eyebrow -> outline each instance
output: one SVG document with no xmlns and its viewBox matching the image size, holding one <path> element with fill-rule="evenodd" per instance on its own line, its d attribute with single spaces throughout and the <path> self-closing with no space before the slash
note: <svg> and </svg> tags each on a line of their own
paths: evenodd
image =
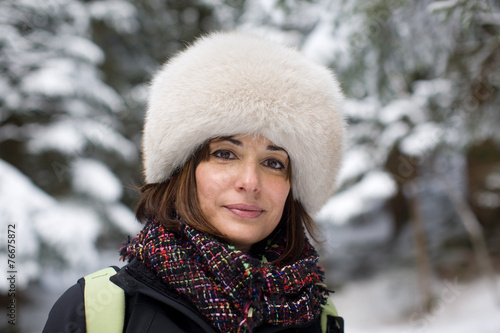
<svg viewBox="0 0 500 333">
<path fill-rule="evenodd" d="M 268 148 L 266 149 L 273 151 L 282 151 L 288 154 L 284 148 L 278 146 L 270 145 L 266 147 Z"/>
<path fill-rule="evenodd" d="M 237 140 L 230 136 L 226 136 L 228 137 L 221 137 L 214 140 L 219 141 L 228 141 L 233 144 L 237 146 L 243 146 L 243 144 L 241 141 Z M 267 150 L 274 151 L 282 151 L 288 154 L 284 148 L 278 146 L 272 145 L 268 145 L 267 148 Z"/>
</svg>

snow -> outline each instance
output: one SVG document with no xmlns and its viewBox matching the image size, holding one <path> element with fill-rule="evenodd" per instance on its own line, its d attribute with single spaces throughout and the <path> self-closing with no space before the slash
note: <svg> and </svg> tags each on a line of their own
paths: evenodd
<svg viewBox="0 0 500 333">
<path fill-rule="evenodd" d="M 90 63 L 101 64 L 104 60 L 105 56 L 103 52 L 96 44 L 89 40 L 85 38 L 78 37 L 72 36 L 61 36 L 57 41 L 61 48 L 63 48 L 65 54 L 70 56 L 73 58 L 80 58 Z"/>
<path fill-rule="evenodd" d="M 25 76 L 21 84 L 21 89 L 28 93 L 44 95 L 48 97 L 54 97 L 72 95 L 76 94 L 77 90 L 72 79 L 73 73 L 77 71 L 75 64 L 71 59 L 53 59 L 52 60 L 46 61 L 41 68 Z"/>
<path fill-rule="evenodd" d="M 345 319 L 345 331 L 349 333 L 465 333 L 473 332 L 490 333 L 500 333 L 500 303 L 491 295 L 491 287 L 484 278 L 469 282 L 463 282 L 456 278 L 448 280 L 436 281 L 435 296 L 433 303 L 435 307 L 428 313 L 421 310 L 418 304 L 419 294 L 415 271 L 401 270 L 385 272 L 372 279 L 350 283 L 333 295 L 332 299 L 340 314 Z"/>
<path fill-rule="evenodd" d="M 137 146 L 132 142 L 104 123 L 85 118 L 81 119 L 75 118 L 56 121 L 44 127 L 37 125 L 28 125 L 26 132 L 29 133 L 29 139 L 27 144 L 29 152 L 36 154 L 52 150 L 58 151 L 64 154 L 81 156 L 92 153 L 97 146 L 113 152 L 120 156 L 126 161 L 137 161 L 139 154 Z M 77 108 L 74 112 L 78 113 L 86 111 Z M 68 106 L 75 105 L 71 102 Z M 84 107 L 80 103 L 79 107 Z"/>
<path fill-rule="evenodd" d="M 3 93 L 0 99 L 4 105 L 5 111 L 2 109 L 0 113 L 0 121 L 7 118 L 7 110 L 11 109 L 15 109 L 19 107 L 21 100 L 21 98 L 18 91 L 14 90 L 6 76 L 2 76 L 0 79 L 0 89 Z"/>
<path fill-rule="evenodd" d="M 437 124 L 430 122 L 420 124 L 413 130 L 411 134 L 404 138 L 400 144 L 401 151 L 411 156 L 422 156 L 427 154 L 437 146 L 441 140 L 442 132 L 441 128 Z"/>
<path fill-rule="evenodd" d="M 426 103 L 429 98 L 434 98 L 437 104 L 442 108 L 446 108 L 450 107 L 453 101 L 454 97 L 456 93 L 454 83 L 450 80 L 438 78 L 439 79 L 427 80 L 422 80 L 414 82 L 412 86 L 414 92 L 412 96 L 415 99 L 423 99 Z"/>
<path fill-rule="evenodd" d="M 363 99 L 345 99 L 343 106 L 343 112 L 345 116 L 351 119 L 360 120 L 371 120 L 376 119 L 378 110 L 380 106 L 378 101 L 372 97 L 367 97 Z"/>
<path fill-rule="evenodd" d="M 362 149 L 361 148 L 348 150 L 344 155 L 342 165 L 338 177 L 338 182 L 341 184 L 361 176 L 374 167 L 376 167 L 369 153 Z"/>
<path fill-rule="evenodd" d="M 344 14 L 342 10 L 338 10 L 341 5 L 337 4 L 335 12 L 328 8 L 317 14 L 320 18 L 312 32 L 308 35 L 302 48 L 302 52 L 309 58 L 322 64 L 328 66 L 334 63 L 336 72 L 340 72 L 352 65 L 352 60 L 351 53 L 355 51 L 356 46 L 351 41 L 352 36 L 357 32 L 353 27 L 359 20 L 356 16 L 351 17 L 352 24 L 338 24 L 342 19 L 338 17 Z M 332 4 L 328 7 L 334 7 Z"/>
<path fill-rule="evenodd" d="M 14 166 L 0 160 L 0 217 L 2 224 L 15 224 L 18 231 L 19 250 L 18 257 L 20 275 L 17 286 L 21 292 L 26 290 L 30 282 L 40 282 L 46 269 L 57 267 L 61 270 L 87 269 L 98 258 L 97 239 L 110 228 L 105 224 L 114 223 L 127 233 L 137 229 L 133 213 L 121 203 L 123 188 L 121 181 L 108 165 L 130 166 L 139 164 L 139 152 L 136 144 L 124 136 L 126 111 L 124 100 L 104 79 L 103 71 L 98 67 L 105 60 L 105 51 L 93 41 L 92 23 L 89 7 L 101 5 L 100 19 L 114 21 L 115 29 L 121 28 L 120 32 L 134 32 L 135 5 L 127 1 L 100 1 L 89 4 L 73 0 L 48 1 L 24 0 L 15 2 L 0 2 L 2 17 L 0 24 L 2 59 L 1 70 L 5 72 L 0 81 L 1 126 L 0 133 L 1 154 L 6 154 Z M 35 178 L 48 194 L 30 180 Z M 0 259 L 5 262 L 5 251 L 0 249 Z M 0 281 L 0 291 L 4 291 L 6 280 Z M 20 150 L 9 154 L 12 146 Z M 50 164 L 44 171 L 39 166 Z"/>
<path fill-rule="evenodd" d="M 377 142 L 388 151 L 390 151 L 391 147 L 402 138 L 406 136 L 410 132 L 410 128 L 406 122 L 401 121 L 397 121 L 390 124 L 385 127 L 382 132 Z"/>
<path fill-rule="evenodd" d="M 327 65 L 332 62 L 332 57 L 335 53 L 335 49 L 338 44 L 330 37 L 334 32 L 332 25 L 332 19 L 331 15 L 322 15 L 320 21 L 312 32 L 308 36 L 306 41 L 301 49 L 304 54 L 309 58 L 322 64 Z"/>
<path fill-rule="evenodd" d="M 25 132 L 29 133 L 30 137 L 27 144 L 28 150 L 30 153 L 37 154 L 45 151 L 52 150 L 58 151 L 64 154 L 71 154 L 82 149 L 85 145 L 85 141 L 83 137 L 69 122 L 64 121 L 62 122 L 55 122 L 44 127 L 37 125 L 30 125 Z"/>
<path fill-rule="evenodd" d="M 487 188 L 491 190 L 500 190 L 500 172 L 496 173 L 492 173 L 487 176 L 485 181 L 486 185 Z"/>
<path fill-rule="evenodd" d="M 108 216 L 111 221 L 121 230 L 126 234 L 131 235 L 135 235 L 141 230 L 142 226 L 135 218 L 135 216 L 129 208 L 124 205 L 119 203 L 115 203 L 108 206 Z"/>
<path fill-rule="evenodd" d="M 88 6 L 90 14 L 93 18 L 104 21 L 113 27 L 119 32 L 124 33 L 135 33 L 139 28 L 139 23 L 137 20 L 137 11 L 133 4 L 123 1 L 115 0 L 109 1 L 98 1 L 89 3 Z"/>
<path fill-rule="evenodd" d="M 459 2 L 459 0 L 445 0 L 441 1 L 435 1 L 431 3 L 427 6 L 427 11 L 430 13 L 435 13 L 441 11 L 449 10 L 457 6 Z"/>
<path fill-rule="evenodd" d="M 35 186 L 30 180 L 11 165 L 0 159 L 0 196 L 2 199 L 0 207 L 0 215 L 5 223 L 28 220 L 31 215 L 46 207 L 52 205 L 56 202 L 48 195 Z"/>
<path fill-rule="evenodd" d="M 39 278 L 41 266 L 45 260 L 54 260 L 54 258 L 44 258 L 41 250 L 42 244 L 53 251 L 58 256 L 67 261 L 70 267 L 86 267 L 91 261 L 96 259 L 97 255 L 94 244 L 99 232 L 99 225 L 97 216 L 89 209 L 74 203 L 64 203 L 58 202 L 33 184 L 31 180 L 5 161 L 0 160 L 0 214 L 3 226 L 0 232 L 1 238 L 6 240 L 7 224 L 15 224 L 17 229 L 16 236 L 16 260 L 17 270 L 23 272 L 17 281 L 17 287 L 21 290 L 26 288 L 29 282 Z M 0 279 L 0 291 L 6 290 L 6 279 Z M 7 262 L 5 251 L 0 253 L 0 261 Z M 74 246 L 78 244 L 78 251 Z"/>
<path fill-rule="evenodd" d="M 51 247 L 72 267 L 86 267 L 99 256 L 95 247 L 95 243 L 100 232 L 100 225 L 99 218 L 96 213 L 90 207 L 86 207 L 78 203 L 67 202 L 60 204 L 57 208 L 43 210 L 33 218 L 34 229 L 44 242 Z"/>
<path fill-rule="evenodd" d="M 122 186 L 121 182 L 109 169 L 106 165 L 99 161 L 90 159 L 80 158 L 72 163 L 72 181 L 75 192 L 85 194 L 90 197 L 107 202 L 113 202 L 119 200 L 122 195 Z"/>
<path fill-rule="evenodd" d="M 390 197 L 395 193 L 396 187 L 393 179 L 387 173 L 380 171 L 371 171 L 365 175 L 361 181 L 339 193 L 335 194 L 320 211 L 315 218 L 321 221 L 329 221 L 336 224 L 345 224 L 351 219 L 368 211 L 375 205 L 382 202 L 386 199 Z"/>
<path fill-rule="evenodd" d="M 481 22 L 482 20 L 483 24 L 500 25 L 500 13 L 489 13 L 485 12 L 480 14 Z"/>
<path fill-rule="evenodd" d="M 139 157 L 138 147 L 133 142 L 126 138 L 110 126 L 107 125 L 103 122 L 98 122 L 88 119 L 79 121 L 77 129 L 79 129 L 91 145 L 95 145 L 103 148 L 109 151 L 111 151 L 122 157 L 126 161 L 137 161 Z"/>
<path fill-rule="evenodd" d="M 258 0 L 254 2 L 256 2 L 266 16 L 269 16 L 273 22 L 275 22 L 279 24 L 284 22 L 286 18 L 283 12 L 284 11 L 279 10 L 277 4 L 277 0 Z"/>
<path fill-rule="evenodd" d="M 496 193 L 487 191 L 483 191 L 478 193 L 475 199 L 475 201 L 479 206 L 486 207 L 492 209 L 496 209 L 494 208 L 500 207 L 500 195 Z"/>
<path fill-rule="evenodd" d="M 414 100 L 408 99 L 397 99 L 384 106 L 380 112 L 379 119 L 383 124 L 389 124 L 402 119 L 406 117 L 414 123 L 419 123 L 423 121 L 424 117 L 423 112 L 420 105 L 417 104 Z"/>
<path fill-rule="evenodd" d="M 27 94 L 32 95 L 38 95 L 55 98 L 60 97 L 74 97 L 95 101 L 105 108 L 114 112 L 118 112 L 123 109 L 123 99 L 110 87 L 102 82 L 96 69 L 87 63 L 77 62 L 73 58 L 60 56 L 46 60 L 42 63 L 36 66 L 39 67 L 21 78 L 20 88 Z M 75 41 L 74 47 L 81 48 L 84 42 L 80 39 L 79 46 Z M 92 51 L 86 58 L 99 58 L 99 55 L 91 55 Z M 94 53 L 99 52 L 94 49 Z M 69 114 L 72 110 L 67 110 Z"/>
</svg>

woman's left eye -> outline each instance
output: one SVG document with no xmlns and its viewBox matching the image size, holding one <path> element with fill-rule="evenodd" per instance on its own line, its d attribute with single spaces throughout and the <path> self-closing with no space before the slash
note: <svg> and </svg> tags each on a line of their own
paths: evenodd
<svg viewBox="0 0 500 333">
<path fill-rule="evenodd" d="M 273 169 L 280 170 L 284 169 L 285 168 L 283 163 L 278 160 L 274 159 L 268 159 L 264 162 L 264 166 L 265 165 Z"/>
</svg>

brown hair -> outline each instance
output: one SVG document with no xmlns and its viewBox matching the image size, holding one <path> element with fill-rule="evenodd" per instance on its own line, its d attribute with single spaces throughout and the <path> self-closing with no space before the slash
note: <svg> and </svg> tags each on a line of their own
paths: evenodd
<svg viewBox="0 0 500 333">
<path fill-rule="evenodd" d="M 151 218 L 155 218 L 166 227 L 171 230 L 179 230 L 179 215 L 189 225 L 202 232 L 223 238 L 222 234 L 207 221 L 202 212 L 198 202 L 195 172 L 199 163 L 209 158 L 209 146 L 207 142 L 192 155 L 182 168 L 175 171 L 170 179 L 163 183 L 157 183 L 147 184 L 140 188 L 140 198 L 136 210 L 136 217 L 139 221 L 143 222 Z M 291 188 L 286 200 L 281 220 L 277 228 L 285 228 L 287 240 L 284 252 L 275 262 L 287 264 L 297 261 L 304 251 L 307 243 L 307 238 L 304 227 L 312 238 L 316 241 L 316 224 L 305 210 L 302 204 L 293 198 L 293 188 Z M 292 183 L 292 169 L 290 161 L 287 171 L 287 177 Z"/>
</svg>

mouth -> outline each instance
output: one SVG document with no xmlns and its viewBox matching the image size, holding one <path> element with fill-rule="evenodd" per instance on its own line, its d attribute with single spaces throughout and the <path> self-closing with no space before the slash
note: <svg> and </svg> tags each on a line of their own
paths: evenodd
<svg viewBox="0 0 500 333">
<path fill-rule="evenodd" d="M 227 205 L 223 207 L 225 208 L 235 215 L 242 218 L 256 218 L 260 216 L 264 211 L 263 209 L 259 207 L 254 205 L 240 204 L 235 204 L 231 205 Z"/>
</svg>

